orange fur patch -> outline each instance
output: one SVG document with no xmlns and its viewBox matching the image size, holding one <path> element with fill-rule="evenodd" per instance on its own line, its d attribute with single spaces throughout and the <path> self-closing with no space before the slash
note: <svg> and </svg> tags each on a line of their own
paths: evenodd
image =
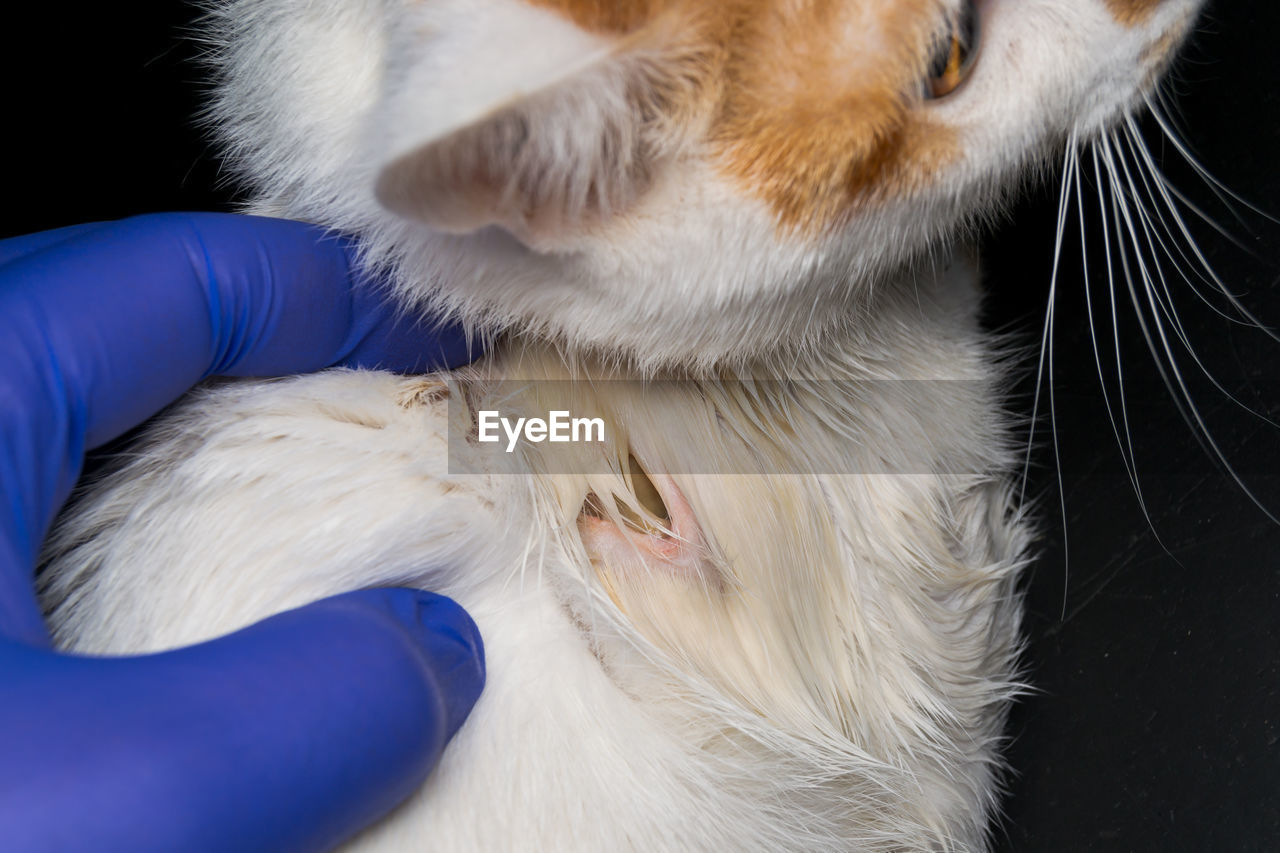
<svg viewBox="0 0 1280 853">
<path fill-rule="evenodd" d="M 1115 19 L 1125 26 L 1133 27 L 1143 23 L 1164 0 L 1105 0 L 1106 6 Z"/>
<path fill-rule="evenodd" d="M 557 11 L 581 28 L 597 34 L 618 35 L 630 33 L 650 22 L 659 14 L 675 4 L 671 0 L 528 0 L 532 5 Z"/>
<path fill-rule="evenodd" d="M 940 158 L 948 156 L 947 133 L 929 128 L 913 100 L 943 8 L 934 0 L 897 0 L 891 4 L 851 3 L 834 0 L 812 0 L 780 6 L 772 14 L 751 19 L 739 30 L 743 40 L 731 51 L 723 107 L 712 132 L 724 169 L 749 191 L 764 198 L 784 225 L 804 231 L 821 230 L 836 224 L 860 204 L 899 195 L 925 180 Z"/>
<path fill-rule="evenodd" d="M 928 183 L 936 171 L 959 153 L 952 133 L 924 116 L 915 97 L 935 34 L 946 10 L 939 0 L 641 0 L 532 0 L 535 4 L 559 12 L 584 29 L 607 35 L 639 38 L 660 19 L 678 19 L 687 39 L 694 32 L 705 48 L 683 54 L 696 57 L 697 64 L 683 72 L 705 78 L 696 92 L 712 108 L 708 123 L 711 152 L 720 169 L 746 193 L 765 201 L 784 227 L 810 233 L 838 224 L 859 206 L 902 195 Z"/>
</svg>

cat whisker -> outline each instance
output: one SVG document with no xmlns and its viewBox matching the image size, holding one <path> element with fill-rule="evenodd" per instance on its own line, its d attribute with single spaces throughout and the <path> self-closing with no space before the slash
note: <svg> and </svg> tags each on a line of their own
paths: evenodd
<svg viewBox="0 0 1280 853">
<path fill-rule="evenodd" d="M 1066 145 L 1060 189 L 1053 264 L 1041 341 L 1027 450 L 1019 498 L 1019 504 L 1025 504 L 1030 468 L 1031 449 L 1034 445 L 1035 427 L 1039 415 L 1042 392 L 1047 374 L 1049 416 L 1063 527 L 1064 566 L 1069 566 L 1069 547 L 1066 534 L 1067 524 L 1065 490 L 1056 424 L 1056 404 L 1053 373 L 1054 359 L 1053 345 L 1056 296 L 1067 218 L 1069 212 L 1071 196 L 1069 188 L 1079 167 L 1079 137 L 1073 132 Z M 1063 613 L 1066 607 L 1067 580 L 1064 575 Z"/>
<path fill-rule="evenodd" d="M 1125 447 L 1140 506 L 1152 528 L 1139 482 L 1140 482 L 1126 395 L 1122 351 L 1120 342 L 1119 317 L 1116 295 L 1116 273 L 1113 252 L 1113 247 L 1123 255 L 1124 250 L 1118 229 L 1113 242 L 1110 220 L 1107 215 L 1107 188 L 1115 189 L 1110 183 L 1103 183 L 1096 143 L 1091 151 L 1098 190 L 1100 221 L 1102 225 L 1107 266 L 1107 294 L 1116 374 L 1117 392 L 1123 429 L 1124 442 L 1121 446 L 1121 456 L 1125 457 Z M 1128 270 L 1126 265 L 1123 269 L 1127 276 Z"/>
<path fill-rule="evenodd" d="M 1090 335 L 1103 398 L 1117 443 L 1140 508 L 1159 545 L 1167 553 L 1171 553 L 1156 531 L 1142 491 L 1137 469 L 1137 458 L 1133 447 L 1124 382 L 1115 296 L 1115 273 L 1110 232 L 1107 214 L 1107 187 L 1115 191 L 1113 172 L 1108 170 L 1109 182 L 1103 182 L 1098 155 L 1098 142 L 1089 147 L 1097 190 L 1107 272 L 1107 290 L 1116 368 L 1118 406 L 1121 420 L 1117 423 L 1098 346 L 1096 325 L 1089 283 L 1086 232 L 1082 188 L 1078 170 L 1074 177 L 1079 213 L 1082 253 L 1083 274 Z M 1066 594 L 1064 589 L 1063 611 L 1060 618 L 1064 623 L 1069 621 L 1100 593 L 1110 579 L 1106 580 L 1070 613 L 1066 613 Z M 1116 244 L 1121 251 L 1126 274 L 1129 279 L 1127 262 L 1123 258 L 1123 245 Z"/>
<path fill-rule="evenodd" d="M 1144 146 L 1139 152 L 1148 163 L 1148 168 L 1160 178 L 1156 185 L 1161 190 L 1171 217 L 1179 232 L 1194 255 L 1200 267 L 1237 312 L 1252 325 L 1280 343 L 1280 336 L 1254 316 L 1240 301 L 1238 296 L 1232 292 L 1216 273 L 1204 255 L 1181 215 L 1172 197 L 1167 194 L 1174 190 L 1160 173 Z M 1211 182 L 1216 179 L 1202 172 L 1202 177 Z M 1199 213 L 1195 206 L 1188 205 L 1192 209 Z M 1200 215 L 1212 224 L 1210 220 L 1201 213 Z M 1175 148 L 1180 144 L 1174 139 Z M 1165 129 L 1166 136 L 1171 132 Z"/>
<path fill-rule="evenodd" d="M 1240 240 L 1216 219 L 1194 202 L 1163 175 L 1161 171 L 1155 167 L 1153 162 L 1154 177 L 1158 180 L 1162 195 L 1167 196 L 1167 203 L 1177 208 L 1173 203 L 1175 200 L 1192 213 L 1225 240 L 1241 250 L 1255 257 L 1260 257 L 1254 250 Z M 1232 211 L 1239 221 L 1244 221 Z M 1149 152 L 1144 152 L 1145 156 L 1150 157 Z M 1224 200 L 1224 206 L 1230 203 Z"/>
<path fill-rule="evenodd" d="M 1142 174 L 1138 167 L 1141 162 L 1136 160 L 1132 172 L 1116 139 L 1119 161 L 1130 195 L 1134 202 L 1133 209 L 1151 255 L 1151 266 L 1155 271 L 1155 276 L 1144 272 L 1144 281 L 1154 320 L 1163 332 L 1164 326 L 1161 316 L 1167 321 L 1175 336 L 1204 376 L 1225 396 L 1247 411 L 1270 421 L 1241 402 L 1220 383 L 1199 357 L 1177 310 L 1174 297 L 1169 287 L 1157 249 L 1157 242 L 1176 267 L 1176 261 L 1156 231 L 1151 215 L 1141 197 L 1134 179 L 1133 171 Z M 1134 251 L 1140 254 L 1143 249 L 1142 244 L 1135 242 Z M 1171 367 L 1177 368 L 1170 353 Z M 1183 273 L 1182 278 L 1190 284 L 1190 279 Z M 1158 278 L 1159 290 L 1155 289 Z"/>
<path fill-rule="evenodd" d="M 1115 228 L 1117 249 L 1124 281 L 1143 337 L 1155 365 L 1179 412 L 1199 440 L 1203 443 L 1191 417 L 1185 410 L 1183 401 L 1169 375 L 1172 370 L 1181 382 L 1181 376 L 1171 352 L 1168 353 L 1168 368 L 1151 332 L 1151 326 L 1155 325 L 1163 340 L 1163 328 L 1160 324 L 1159 312 L 1152 309 L 1152 318 L 1148 321 L 1146 308 L 1136 289 L 1134 279 L 1134 266 L 1130 260 L 1130 249 L 1143 282 L 1144 292 L 1150 300 L 1150 277 L 1145 260 L 1141 254 L 1141 244 L 1137 237 L 1116 162 L 1118 158 L 1118 145 L 1113 132 L 1098 140 L 1096 149 L 1105 168 L 1110 205 L 1110 219 Z M 1117 348 L 1117 364 L 1120 359 L 1118 322 L 1115 315 L 1114 286 L 1112 282 L 1113 331 Z M 1130 440 L 1129 451 L 1136 464 L 1136 456 Z M 1129 238 L 1127 243 L 1120 238 L 1127 233 Z M 1126 433 L 1128 424 L 1126 411 Z"/>
<path fill-rule="evenodd" d="M 1180 232 L 1175 234 L 1162 208 L 1169 208 L 1176 215 L 1177 209 L 1169 194 L 1170 189 L 1176 193 L 1155 164 L 1135 124 L 1130 123 L 1125 126 L 1125 139 L 1128 149 L 1134 158 L 1134 171 L 1141 182 L 1150 206 L 1147 210 L 1148 215 L 1155 213 L 1155 219 L 1148 218 L 1161 250 L 1173 265 L 1175 270 L 1204 304 L 1225 320 L 1236 324 L 1254 326 L 1252 322 L 1229 315 L 1211 301 L 1197 286 L 1191 275 L 1221 291 L 1225 286 L 1214 274 L 1213 270 L 1189 256 L 1182 246 L 1181 236 L 1191 244 L 1194 254 L 1196 247 L 1195 242 Z M 1225 230 L 1214 224 L 1225 235 Z M 1179 264 L 1179 257 L 1186 268 Z"/>
<path fill-rule="evenodd" d="M 1280 430 L 1280 425 L 1248 405 L 1229 391 L 1205 365 L 1196 351 L 1177 312 L 1173 295 L 1170 290 L 1156 251 L 1157 242 L 1183 279 L 1198 297 L 1226 320 L 1236 323 L 1243 322 L 1227 315 L 1209 302 L 1177 264 L 1177 260 L 1154 227 L 1150 213 L 1137 195 L 1137 188 L 1127 164 L 1122 159 L 1121 163 L 1128 183 L 1137 204 L 1137 209 L 1159 276 L 1165 299 L 1156 299 L 1162 311 L 1173 326 L 1178 338 L 1203 375 L 1223 396 L 1248 413 Z M 1150 161 L 1149 154 L 1137 138 L 1137 127 L 1130 122 L 1126 127 L 1129 146 L 1135 157 L 1134 169 L 1146 187 L 1153 207 L 1163 223 L 1156 198 L 1151 195 L 1151 186 L 1143 171 L 1144 162 L 1151 171 L 1155 169 L 1154 163 Z M 1137 147 L 1149 156 L 1146 160 L 1137 159 Z M 1257 322 L 1244 325 L 1254 326 Z"/>
<path fill-rule="evenodd" d="M 1085 299 L 1088 325 L 1096 369 L 1104 403 L 1126 472 L 1137 497 L 1139 505 L 1150 526 L 1151 520 L 1138 476 L 1125 398 L 1114 297 L 1114 270 L 1112 262 L 1110 232 L 1104 215 L 1101 220 L 1102 224 L 1111 315 L 1111 325 L 1115 351 L 1120 420 L 1116 416 L 1101 357 L 1089 275 L 1085 212 L 1081 177 L 1078 170 L 1075 179 L 1075 189 L 1079 218 Z M 1090 151 L 1095 179 L 1098 189 L 1100 207 L 1105 215 L 1105 203 L 1096 150 L 1091 147 Z"/>
<path fill-rule="evenodd" d="M 1209 456 L 1217 461 L 1236 484 L 1269 519 L 1278 524 L 1280 520 L 1260 501 L 1231 464 L 1209 429 L 1190 392 L 1161 319 L 1160 301 L 1147 261 L 1143 255 L 1134 216 L 1127 203 L 1116 162 L 1123 159 L 1114 131 L 1101 139 L 1103 157 L 1110 174 L 1113 217 L 1118 229 L 1128 233 L 1143 286 L 1146 306 L 1150 311 L 1150 318 L 1135 287 L 1127 252 L 1122 251 L 1121 256 L 1130 295 L 1141 331 L 1157 368 L 1180 414 Z"/>
<path fill-rule="evenodd" d="M 1098 139 L 1110 189 L 1111 217 L 1116 229 L 1117 236 L 1128 234 L 1128 243 L 1144 287 L 1144 294 L 1150 303 L 1150 277 L 1146 262 L 1140 251 L 1141 246 L 1120 178 L 1120 170 L 1117 164 L 1118 152 L 1114 132 Z M 1152 334 L 1153 324 L 1163 340 L 1163 328 L 1159 323 L 1159 312 L 1152 306 L 1152 316 L 1148 319 L 1147 306 L 1137 292 L 1129 253 L 1121 243 L 1118 247 L 1125 282 L 1140 330 L 1162 378 L 1181 412 L 1182 404 L 1167 370 L 1178 371 L 1171 352 L 1166 349 L 1169 361 L 1167 366 Z"/>
<path fill-rule="evenodd" d="M 1143 260 L 1144 245 L 1150 254 L 1150 267 L 1143 262 L 1144 284 L 1155 320 L 1163 330 L 1165 324 L 1160 318 L 1167 320 L 1175 336 L 1204 372 L 1209 375 L 1207 370 L 1197 356 L 1177 312 L 1172 293 L 1169 288 L 1158 247 L 1164 248 L 1166 256 L 1176 265 L 1176 260 L 1164 245 L 1155 229 L 1154 222 L 1134 179 L 1133 173 L 1126 158 L 1119 139 L 1112 136 L 1123 178 L 1122 184 L 1132 202 L 1131 210 L 1135 214 L 1134 218 L 1141 231 L 1141 241 L 1137 233 L 1133 234 L 1135 255 Z M 1190 280 L 1183 274 L 1184 280 Z"/>
<path fill-rule="evenodd" d="M 1164 112 L 1159 106 L 1148 97 L 1145 102 L 1150 113 L 1162 131 L 1165 137 L 1188 164 L 1209 186 L 1235 216 L 1240 218 L 1228 199 L 1237 203 L 1269 221 L 1280 224 L 1280 220 L 1259 208 L 1233 191 L 1213 175 L 1199 160 L 1183 141 Z"/>
<path fill-rule="evenodd" d="M 1046 367 L 1052 368 L 1051 345 L 1057 277 L 1065 229 L 1067 190 L 1078 138 L 1073 134 L 1064 153 L 1063 173 L 1059 195 L 1059 208 L 1055 242 L 1054 265 L 1049 287 L 1045 319 L 1040 343 L 1036 374 L 1036 381 L 1028 440 L 1028 445 L 1019 495 L 1019 504 L 1025 503 L 1031 463 L 1031 450 L 1034 445 L 1035 429 L 1039 414 Z"/>
</svg>

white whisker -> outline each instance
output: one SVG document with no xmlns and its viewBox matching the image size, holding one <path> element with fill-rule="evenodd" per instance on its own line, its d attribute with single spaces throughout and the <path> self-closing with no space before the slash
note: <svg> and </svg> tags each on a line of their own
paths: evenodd
<svg viewBox="0 0 1280 853">
<path fill-rule="evenodd" d="M 1231 291 L 1216 273 L 1198 245 L 1173 201 L 1166 196 L 1166 202 L 1170 213 L 1188 247 L 1192 251 L 1201 267 L 1237 312 L 1248 320 L 1257 328 L 1279 343 L 1280 339 L 1276 332 L 1268 327 L 1259 320 L 1239 301 L 1239 297 Z M 1158 175 L 1158 170 L 1150 159 L 1150 154 L 1143 149 L 1142 153 L 1146 155 L 1149 168 Z M 1167 189 L 1169 184 L 1162 178 L 1158 186 Z"/>
<path fill-rule="evenodd" d="M 1238 249 L 1257 258 L 1262 258 L 1259 254 L 1224 227 L 1211 215 L 1200 207 L 1180 190 L 1159 170 L 1153 166 L 1153 170 L 1160 184 L 1162 192 L 1178 202 L 1192 213 L 1220 236 Z M 1151 157 L 1148 152 L 1145 156 Z"/>
<path fill-rule="evenodd" d="M 1095 179 L 1098 183 L 1099 201 L 1104 213 L 1102 220 L 1109 293 L 1111 297 L 1112 331 L 1116 346 L 1117 379 L 1119 391 L 1119 403 L 1122 421 L 1118 423 L 1108 387 L 1099 346 L 1090 282 L 1087 247 L 1085 212 L 1081 177 L 1077 169 L 1075 180 L 1082 254 L 1084 290 L 1089 331 L 1095 365 L 1105 406 L 1127 475 L 1132 485 L 1142 512 L 1150 527 L 1154 528 L 1138 478 L 1123 390 L 1123 379 L 1114 310 L 1114 273 L 1111 258 L 1111 244 L 1106 219 L 1096 151 L 1091 149 Z M 1121 423 L 1125 433 L 1121 437 Z"/>
<path fill-rule="evenodd" d="M 1056 426 L 1056 405 L 1053 370 L 1054 363 L 1053 344 L 1054 316 L 1057 288 L 1066 223 L 1071 197 L 1069 190 L 1073 176 L 1078 168 L 1078 137 L 1073 133 L 1068 141 L 1064 157 L 1063 174 L 1059 192 L 1059 204 L 1055 239 L 1054 258 L 1037 372 L 1037 378 L 1026 458 L 1019 502 L 1024 503 L 1030 465 L 1030 454 L 1034 443 L 1035 425 L 1038 416 L 1042 388 L 1047 369 L 1050 424 L 1062 517 L 1064 568 L 1070 565 L 1067 532 L 1066 499 L 1062 470 L 1060 449 Z M 1066 609 L 1068 567 L 1064 569 L 1063 614 Z"/>
<path fill-rule="evenodd" d="M 1177 211 L 1165 190 L 1171 189 L 1152 159 L 1134 123 L 1130 121 L 1125 127 L 1124 139 L 1134 158 L 1134 171 L 1145 191 L 1144 196 L 1150 203 L 1150 208 L 1144 203 L 1148 223 L 1152 226 L 1152 234 L 1162 252 L 1174 266 L 1175 270 L 1196 296 L 1211 310 L 1229 322 L 1252 327 L 1255 323 L 1229 315 L 1209 299 L 1179 262 L 1179 258 L 1188 266 L 1196 278 L 1221 290 L 1224 285 L 1212 277 L 1212 269 L 1206 274 L 1199 263 L 1187 254 L 1169 222 L 1163 208 L 1172 208 L 1175 216 Z"/>
<path fill-rule="evenodd" d="M 1146 104 L 1150 113 L 1161 129 L 1168 140 L 1194 171 L 1203 178 L 1219 198 L 1223 200 L 1225 206 L 1236 215 L 1227 198 L 1231 199 L 1257 214 L 1275 223 L 1280 224 L 1280 220 L 1257 207 L 1230 189 L 1205 168 L 1182 140 L 1160 109 L 1147 97 Z"/>
<path fill-rule="evenodd" d="M 1177 337 L 1202 374 L 1223 396 L 1248 413 L 1279 429 L 1280 425 L 1248 405 L 1226 389 L 1200 358 L 1188 335 L 1177 311 L 1173 295 L 1164 276 L 1163 268 L 1158 262 L 1155 241 L 1159 241 L 1162 248 L 1164 244 L 1151 226 L 1150 214 L 1137 196 L 1137 188 L 1127 162 L 1120 158 L 1125 177 L 1135 200 L 1137 212 L 1153 256 L 1153 261 L 1159 276 L 1160 284 L 1165 298 L 1160 299 L 1159 294 L 1153 294 L 1163 313 L 1173 327 Z M 1127 128 L 1131 151 L 1135 146 L 1133 137 L 1138 132 L 1131 120 Z M 1134 170 L 1141 176 L 1142 160 L 1136 160 Z M 1235 323 L 1239 321 L 1218 312 L 1225 319 Z M 1189 279 L 1183 274 L 1183 279 L 1194 288 Z M 1165 254 L 1174 260 L 1165 247 Z"/>
<path fill-rule="evenodd" d="M 1103 184 L 1096 142 L 1091 151 L 1094 167 L 1094 174 L 1098 187 L 1100 218 L 1102 226 L 1107 265 L 1108 287 L 1108 295 L 1115 363 L 1118 395 L 1125 440 L 1135 479 L 1137 478 L 1137 462 L 1133 444 L 1124 385 L 1124 374 L 1118 322 L 1118 314 L 1116 302 L 1115 272 L 1113 259 L 1110 222 L 1107 216 L 1106 191 L 1108 187 L 1114 188 L 1110 182 Z M 1141 493 L 1139 488 L 1139 503 L 1143 504 Z M 1119 247 L 1122 254 L 1124 247 Z"/>
<path fill-rule="evenodd" d="M 1131 300 L 1135 307 L 1140 328 L 1160 374 L 1171 393 L 1171 398 L 1198 441 L 1210 456 L 1216 460 L 1241 489 L 1269 519 L 1278 524 L 1280 520 L 1260 501 L 1231 464 L 1210 431 L 1192 397 L 1160 318 L 1161 312 L 1153 280 L 1146 262 L 1140 251 L 1140 243 L 1132 212 L 1126 204 L 1115 164 L 1118 145 L 1113 133 L 1103 139 L 1103 155 L 1111 173 L 1113 210 L 1120 213 L 1119 225 L 1122 221 L 1135 249 L 1134 257 L 1142 278 L 1145 300 L 1151 312 L 1150 323 L 1143 309 L 1143 301 L 1135 289 L 1126 254 L 1122 253 Z M 1151 331 L 1153 326 L 1159 339 L 1159 347 Z"/>
</svg>

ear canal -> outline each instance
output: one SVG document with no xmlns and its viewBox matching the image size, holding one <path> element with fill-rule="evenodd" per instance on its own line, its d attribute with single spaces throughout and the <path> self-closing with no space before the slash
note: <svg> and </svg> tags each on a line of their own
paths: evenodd
<svg viewBox="0 0 1280 853">
<path fill-rule="evenodd" d="M 660 55 L 634 52 L 609 56 L 572 75 L 499 108 L 478 121 L 425 141 L 389 161 L 381 170 L 376 183 L 377 200 L 389 210 L 448 233 L 465 233 L 498 224 L 532 247 L 554 244 L 627 209 L 647 191 L 665 158 L 678 147 L 683 121 L 698 90 L 694 76 L 667 68 Z"/>
<path fill-rule="evenodd" d="M 629 472 L 633 490 L 640 505 L 661 522 L 670 523 L 670 513 L 658 489 L 633 454 L 629 455 L 628 460 Z"/>
</svg>

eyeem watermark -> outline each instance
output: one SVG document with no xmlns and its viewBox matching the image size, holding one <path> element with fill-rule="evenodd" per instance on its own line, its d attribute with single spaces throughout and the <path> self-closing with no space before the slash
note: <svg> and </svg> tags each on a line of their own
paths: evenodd
<svg viewBox="0 0 1280 853">
<path fill-rule="evenodd" d="M 457 475 L 528 475 L 531 465 L 546 474 L 614 474 L 638 448 L 648 455 L 636 454 L 649 474 L 692 475 L 989 475 L 1003 463 L 973 452 L 968 430 L 1001 430 L 985 407 L 993 392 L 988 380 L 940 379 L 754 379 L 750 381 L 664 379 L 650 381 L 594 378 L 575 380 L 514 380 L 451 381 L 448 399 L 448 471 Z M 1167 388 L 1161 383 L 1125 382 L 1125 399 L 1131 419 L 1170 418 Z M 1077 388 L 1059 383 L 1054 387 L 1058 401 L 1069 399 L 1083 412 L 1067 437 L 1080 442 L 1096 441 L 1091 412 L 1101 406 L 1096 386 Z M 1088 476 L 1129 476 L 1118 457 L 1089 458 Z M 1272 398 L 1280 397 L 1280 381 L 1251 385 Z M 1251 473 L 1280 473 L 1276 466 Z M 945 427 L 952 418 L 970 419 Z"/>
<path fill-rule="evenodd" d="M 518 417 L 513 421 L 494 410 L 481 410 L 477 412 L 478 440 L 484 443 L 500 442 L 502 438 L 498 431 L 500 427 L 506 439 L 505 452 L 512 453 L 520 440 L 536 443 L 547 441 L 555 443 L 605 442 L 605 424 L 602 418 L 572 417 L 568 410 L 554 410 L 549 412 L 547 419 Z"/>
</svg>

